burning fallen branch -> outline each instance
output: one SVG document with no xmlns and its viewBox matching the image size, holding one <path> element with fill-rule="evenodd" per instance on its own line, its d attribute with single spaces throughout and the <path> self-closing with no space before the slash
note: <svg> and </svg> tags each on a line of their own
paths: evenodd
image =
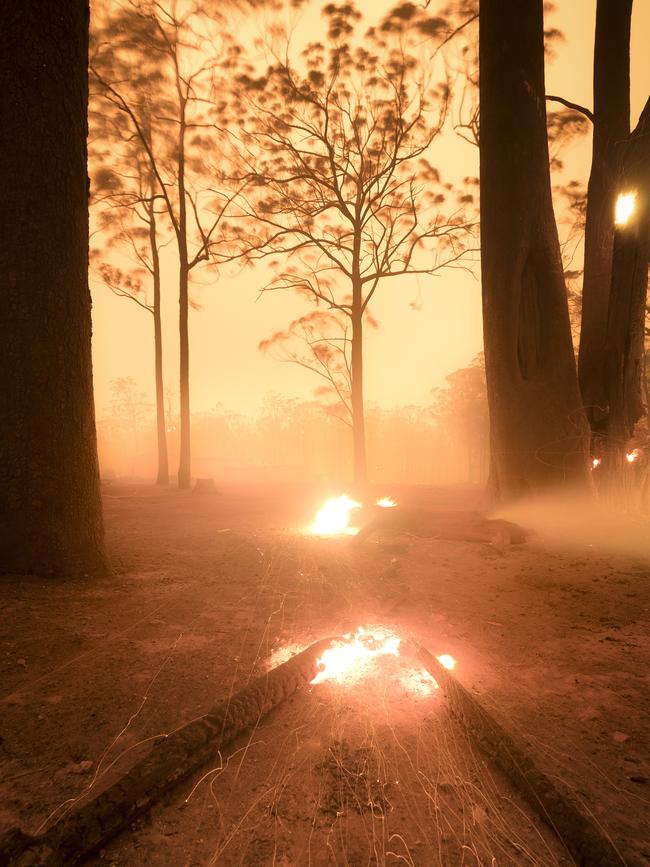
<svg viewBox="0 0 650 867">
<path fill-rule="evenodd" d="M 361 508 L 361 503 L 353 500 L 345 494 L 339 497 L 328 500 L 319 511 L 310 529 L 311 534 L 327 536 L 345 534 L 353 534 L 357 531 L 349 525 L 352 511 Z"/>
<path fill-rule="evenodd" d="M 449 702 L 452 712 L 466 728 L 482 749 L 505 774 L 539 816 L 555 833 L 578 864 L 593 867 L 609 867 L 613 865 L 631 863 L 625 860 L 610 840 L 589 817 L 584 814 L 563 794 L 549 777 L 537 768 L 531 757 L 509 734 L 449 672 L 451 667 L 445 657 L 435 657 L 419 645 L 409 642 L 408 650 L 440 684 Z"/>
<path fill-rule="evenodd" d="M 247 729 L 255 725 L 275 707 L 301 687 L 314 680 L 319 670 L 318 660 L 332 647 L 334 639 L 326 639 L 316 643 L 252 682 L 230 698 L 217 704 L 204 715 L 169 734 L 158 737 L 149 753 L 116 782 L 98 794 L 82 796 L 71 810 L 42 834 L 33 837 L 16 828 L 11 828 L 0 836 L 0 865 L 47 865 L 53 867 L 78 863 L 133 823 L 136 818 L 146 812 L 162 795 L 214 759 L 221 750 Z"/>
<path fill-rule="evenodd" d="M 350 525 L 352 513 L 363 508 L 363 504 L 344 494 L 338 497 L 327 500 L 317 514 L 313 523 L 309 529 L 310 533 L 323 536 L 348 535 L 355 535 L 359 529 Z M 376 501 L 376 506 L 384 509 L 396 506 L 396 502 L 391 497 L 382 497 Z"/>
<path fill-rule="evenodd" d="M 351 672 L 350 670 L 380 656 L 389 655 L 398 656 L 399 652 L 400 638 L 392 633 L 382 630 L 366 631 L 360 626 L 354 635 L 348 635 L 339 640 L 334 641 L 318 660 L 319 671 L 310 683 L 318 684 L 326 680 L 340 680 Z"/>
</svg>

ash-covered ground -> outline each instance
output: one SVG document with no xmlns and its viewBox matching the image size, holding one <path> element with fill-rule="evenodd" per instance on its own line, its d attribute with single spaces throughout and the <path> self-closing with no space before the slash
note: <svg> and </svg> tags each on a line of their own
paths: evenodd
<svg viewBox="0 0 650 867">
<path fill-rule="evenodd" d="M 615 532 L 593 518 L 594 533 L 567 531 L 575 509 L 554 527 L 533 513 L 512 516 L 540 530 L 514 546 L 501 535 L 477 535 L 470 512 L 480 507 L 480 492 L 466 489 L 381 489 L 402 504 L 434 512 L 430 534 L 422 523 L 382 529 L 356 545 L 351 538 L 316 538 L 304 532 L 324 498 L 323 491 L 287 486 L 229 488 L 203 495 L 112 484 L 103 490 L 113 574 L 100 580 L 54 582 L 36 578 L 6 577 L 0 587 L 0 831 L 15 823 L 32 832 L 67 809 L 91 787 L 103 786 L 159 733 L 171 731 L 229 695 L 287 653 L 319 638 L 377 624 L 457 659 L 456 676 L 533 755 L 538 765 L 603 828 L 629 862 L 650 860 L 647 819 L 650 796 L 650 636 L 650 558 L 644 553 L 645 525 L 622 519 Z M 98 856 L 98 863 L 165 865 L 342 865 L 567 864 L 572 860 L 451 716 L 444 696 L 408 658 L 383 657 L 353 682 L 326 682 L 300 692 L 226 750 L 217 763 L 174 792 Z"/>
</svg>

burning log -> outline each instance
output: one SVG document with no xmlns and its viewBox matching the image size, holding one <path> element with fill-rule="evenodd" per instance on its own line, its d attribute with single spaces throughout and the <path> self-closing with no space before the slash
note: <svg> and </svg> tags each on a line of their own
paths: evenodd
<svg viewBox="0 0 650 867">
<path fill-rule="evenodd" d="M 231 698 L 217 704 L 201 717 L 186 724 L 176 731 L 157 738 L 149 753 L 116 782 L 98 794 L 83 797 L 79 805 L 42 834 L 33 837 L 13 827 L 0 836 L 0 865 L 55 867 L 75 864 L 95 851 L 130 825 L 168 791 L 216 757 L 217 753 L 247 729 L 255 725 L 269 712 L 301 687 L 311 682 L 319 671 L 318 658 L 333 645 L 333 639 L 326 639 L 318 642 L 249 684 Z"/>
<path fill-rule="evenodd" d="M 635 865 L 634 859 L 624 858 L 607 836 L 562 793 L 548 776 L 539 770 L 530 756 L 450 673 L 447 666 L 421 646 L 409 641 L 409 651 L 435 679 L 442 688 L 449 702 L 452 712 L 465 726 L 482 749 L 495 763 L 522 795 L 530 806 L 555 833 L 578 864 L 587 867 L 612 867 L 616 865 Z"/>
</svg>

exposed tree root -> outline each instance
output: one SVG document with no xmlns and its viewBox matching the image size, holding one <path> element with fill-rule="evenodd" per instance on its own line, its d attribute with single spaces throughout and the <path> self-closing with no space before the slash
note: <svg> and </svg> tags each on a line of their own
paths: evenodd
<svg viewBox="0 0 650 867">
<path fill-rule="evenodd" d="M 639 862 L 621 853 L 594 821 L 580 811 L 576 805 L 563 794 L 549 777 L 538 769 L 532 759 L 461 684 L 425 649 L 411 642 L 410 651 L 442 687 L 450 704 L 451 711 L 469 731 L 480 747 L 508 778 L 542 820 L 548 824 L 578 864 L 590 867 L 614 867 L 619 864 L 631 867 Z M 403 651 L 407 651 L 406 645 L 402 645 Z"/>
<path fill-rule="evenodd" d="M 11 828 L 0 836 L 0 865 L 49 865 L 72 865 L 91 854 L 130 825 L 139 816 L 146 812 L 162 795 L 216 757 L 218 752 L 297 690 L 311 681 L 317 672 L 317 660 L 331 644 L 330 638 L 318 642 L 249 684 L 231 698 L 217 704 L 203 716 L 156 740 L 149 753 L 116 782 L 99 794 L 84 796 L 71 811 L 42 834 L 33 837 L 16 828 Z"/>
</svg>

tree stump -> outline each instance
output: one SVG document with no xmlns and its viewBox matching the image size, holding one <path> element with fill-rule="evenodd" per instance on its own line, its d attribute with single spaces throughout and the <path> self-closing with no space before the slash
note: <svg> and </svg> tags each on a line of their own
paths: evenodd
<svg viewBox="0 0 650 867">
<path fill-rule="evenodd" d="M 200 494 L 217 494 L 214 478 L 197 478 L 193 489 L 193 493 Z"/>
</svg>

